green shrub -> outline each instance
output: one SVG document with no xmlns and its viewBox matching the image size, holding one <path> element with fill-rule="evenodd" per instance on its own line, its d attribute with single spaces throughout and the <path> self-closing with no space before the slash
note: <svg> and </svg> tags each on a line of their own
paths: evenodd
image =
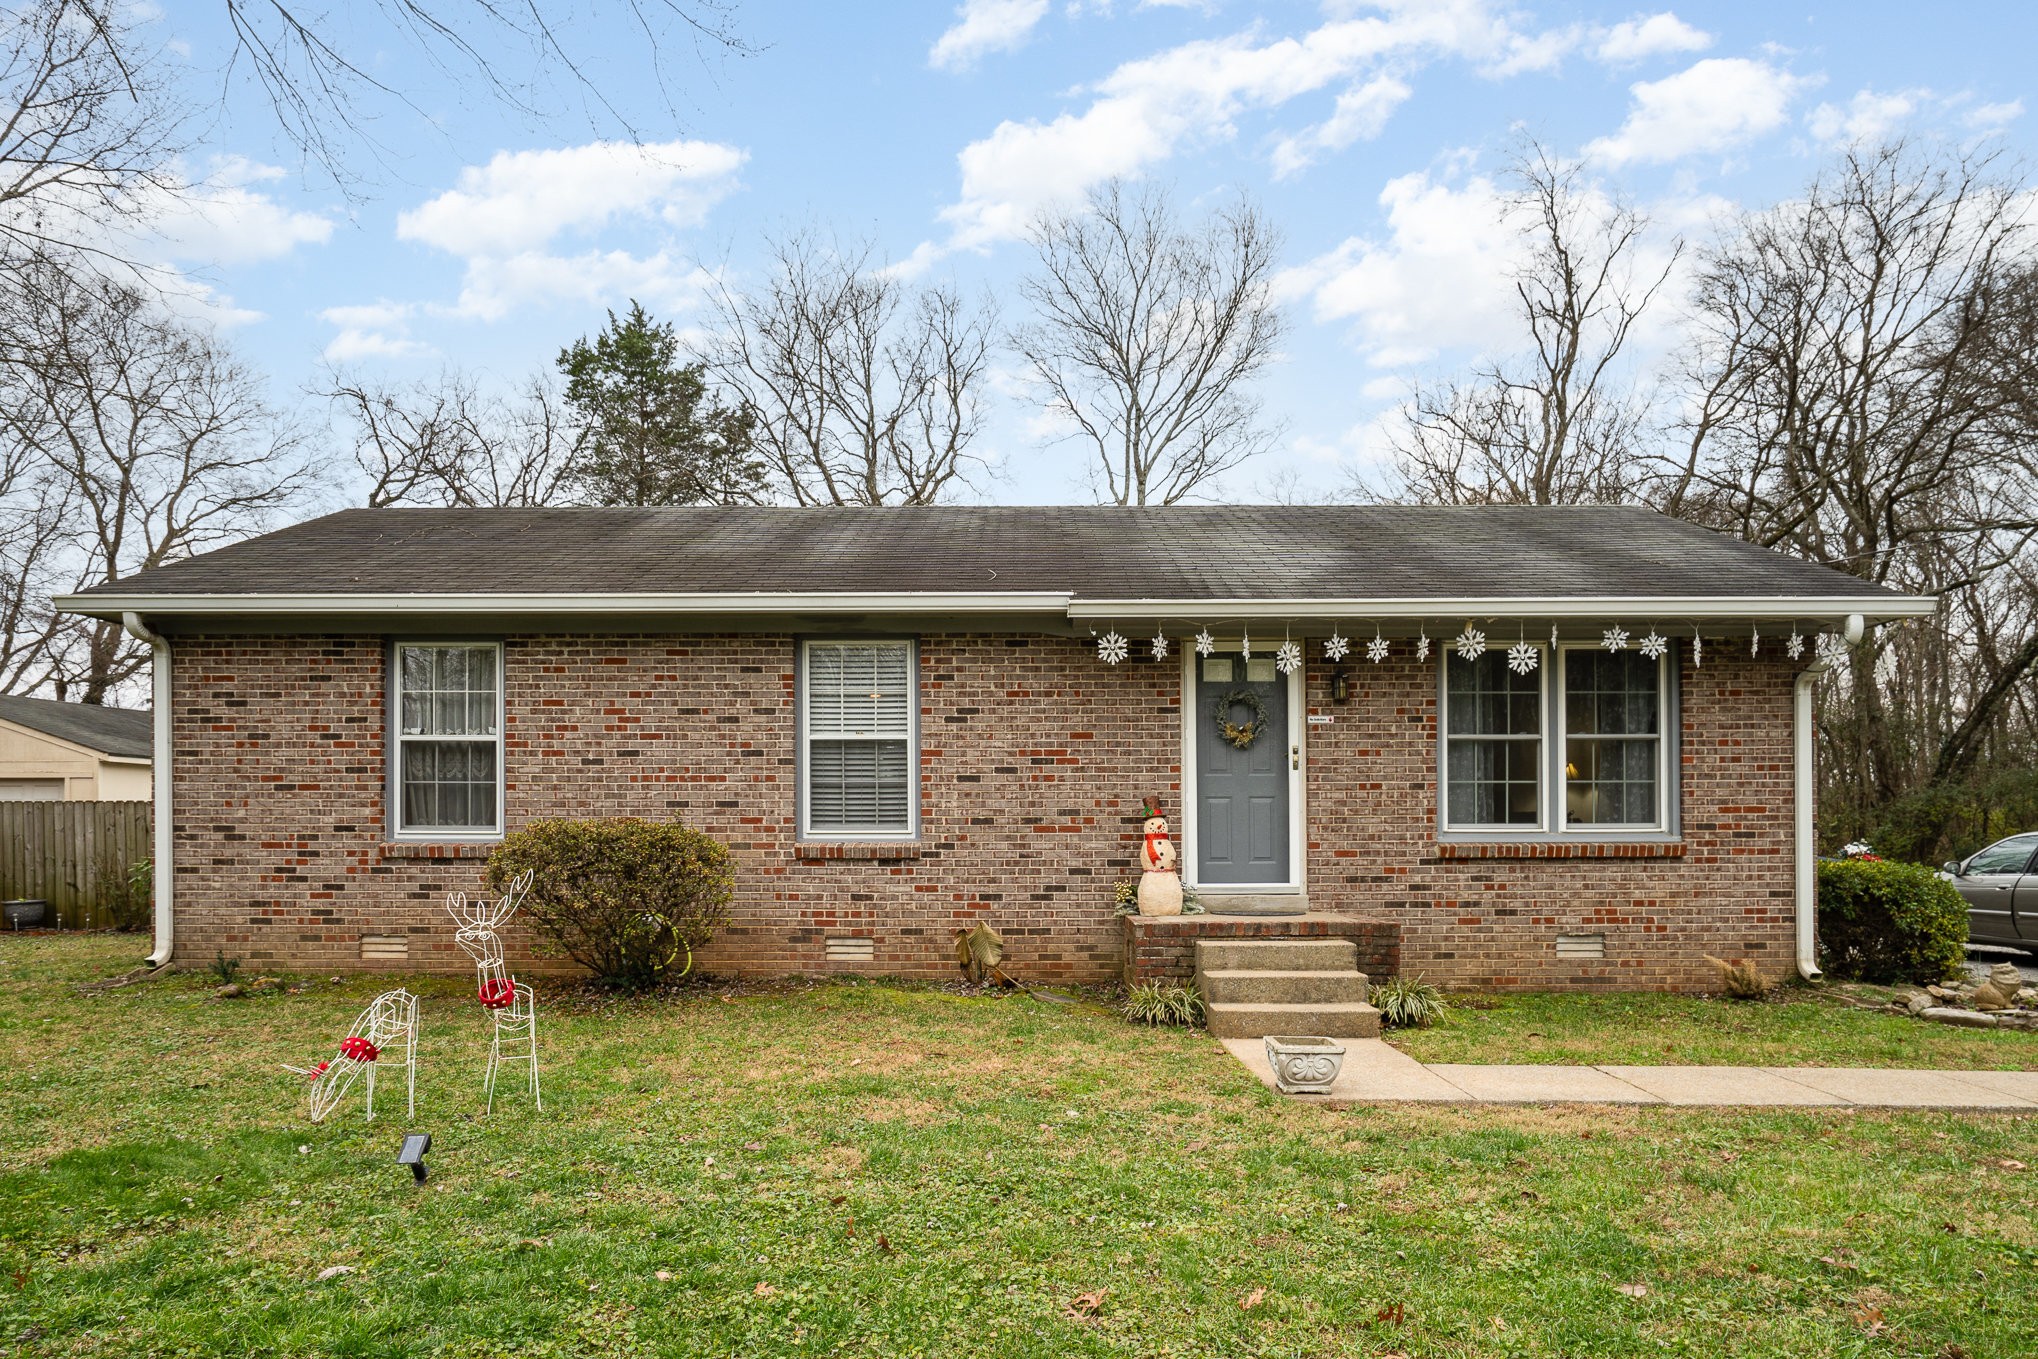
<svg viewBox="0 0 2038 1359">
<path fill-rule="evenodd" d="M 1154 1025 L 1194 1026 L 1202 1024 L 1205 1014 L 1205 1005 L 1202 997 L 1195 989 L 1161 981 L 1149 981 L 1130 988 L 1121 1008 L 1125 1017 L 1133 1022 Z"/>
<path fill-rule="evenodd" d="M 681 824 L 625 818 L 608 820 L 541 820 L 506 836 L 487 860 L 486 883 L 496 893 L 526 870 L 534 875 L 523 909 L 540 938 L 608 983 L 633 988 L 650 987 L 687 972 L 693 955 L 727 919 L 734 882 L 733 860 L 725 845 Z"/>
<path fill-rule="evenodd" d="M 1930 985 L 1959 972 L 1964 962 L 1969 920 L 1964 900 L 1954 888 L 1923 865 L 1871 860 L 1833 860 L 1818 864 L 1817 920 L 1822 969 L 1836 977 L 1882 983 L 1905 982 Z"/>
<path fill-rule="evenodd" d="M 1382 1026 L 1390 1028 L 1426 1028 L 1440 1020 L 1447 1008 L 1447 1003 L 1438 988 L 1418 975 L 1413 977 L 1393 976 L 1369 987 L 1369 1001 L 1380 1011 Z"/>
</svg>

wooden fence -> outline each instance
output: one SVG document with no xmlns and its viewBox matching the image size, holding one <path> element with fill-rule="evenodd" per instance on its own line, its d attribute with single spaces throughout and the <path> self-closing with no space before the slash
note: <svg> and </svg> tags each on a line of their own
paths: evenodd
<svg viewBox="0 0 2038 1359">
<path fill-rule="evenodd" d="M 145 889 L 138 892 L 129 884 L 132 865 L 151 856 L 151 804 L 146 801 L 0 801 L 0 899 L 39 898 L 50 902 L 51 912 L 44 924 L 79 929 L 108 928 L 118 925 L 125 904 L 132 925 L 146 925 L 150 912 Z"/>
</svg>

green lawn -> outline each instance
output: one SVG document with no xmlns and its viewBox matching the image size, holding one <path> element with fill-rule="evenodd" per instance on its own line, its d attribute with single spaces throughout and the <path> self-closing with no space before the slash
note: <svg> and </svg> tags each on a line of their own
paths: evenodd
<svg viewBox="0 0 2038 1359">
<path fill-rule="evenodd" d="M 1392 1043 L 1424 1062 L 1643 1065 L 1868 1066 L 1956 1069 L 2038 1070 L 2038 1033 L 1964 1029 L 1924 1022 L 1887 1011 L 1850 1007 L 1839 996 L 1865 1001 L 1887 999 L 1893 989 L 1862 986 L 1836 987 L 1819 997 L 1801 985 L 1779 989 L 1775 999 L 1751 1003 L 1649 994 L 1542 993 L 1451 998 L 1447 1022 L 1434 1029 L 1392 1034 Z"/>
<path fill-rule="evenodd" d="M 434 1179 L 419 1193 L 393 1162 L 402 1110 L 308 1127 L 297 1082 L 276 1067 L 326 1052 L 376 982 L 315 980 L 304 993 L 219 1002 L 199 976 L 84 996 L 73 985 L 134 955 L 135 940 L 0 938 L 0 1344 L 25 1354 L 410 1355 L 1954 1355 L 1983 1359 L 2031 1353 L 2038 1303 L 2038 1198 L 2032 1122 L 2018 1117 L 1582 1109 L 1355 1109 L 1336 1113 L 1275 1098 L 1201 1034 L 1137 1031 L 1096 1010 L 869 985 L 546 1011 L 546 1113 L 517 1101 L 479 1118 L 479 1012 L 465 983 L 428 983 L 420 1126 L 435 1134 Z M 1102 1291 L 1093 1315 L 1070 1315 L 1076 1298 Z"/>
</svg>

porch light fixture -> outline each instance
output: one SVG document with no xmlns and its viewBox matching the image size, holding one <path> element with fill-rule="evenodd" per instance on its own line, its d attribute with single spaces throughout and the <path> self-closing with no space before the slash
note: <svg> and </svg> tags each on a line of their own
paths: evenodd
<svg viewBox="0 0 2038 1359">
<path fill-rule="evenodd" d="M 1349 699 L 1349 682 L 1347 673 L 1340 669 L 1333 672 L 1331 679 L 1331 698 L 1334 703 L 1343 704 Z"/>
<path fill-rule="evenodd" d="M 423 1157 L 431 1148 L 432 1139 L 428 1133 L 409 1134 L 404 1138 L 396 1161 L 411 1168 L 416 1185 L 423 1186 L 429 1173 Z"/>
</svg>

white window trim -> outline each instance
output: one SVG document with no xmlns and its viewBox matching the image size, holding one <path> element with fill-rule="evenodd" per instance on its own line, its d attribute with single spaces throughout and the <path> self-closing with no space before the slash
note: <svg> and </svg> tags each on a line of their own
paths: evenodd
<svg viewBox="0 0 2038 1359">
<path fill-rule="evenodd" d="M 1547 646 L 1532 643 L 1540 654 L 1536 672 L 1538 683 L 1538 733 L 1536 739 L 1540 749 L 1537 765 L 1538 819 L 1535 824 L 1513 823 L 1455 823 L 1450 820 L 1449 745 L 1452 735 L 1449 725 L 1449 668 L 1456 655 L 1446 643 L 1439 661 L 1439 748 L 1437 753 L 1439 825 L 1444 831 L 1455 834 L 1531 836 L 1549 834 L 1551 803 L 1549 783 L 1550 753 L 1550 666 Z M 1517 739 L 1467 734 L 1464 739 Z"/>
<path fill-rule="evenodd" d="M 909 843 L 919 839 L 921 823 L 921 734 L 918 642 L 915 638 L 894 636 L 872 637 L 803 637 L 798 644 L 796 699 L 797 840 L 808 843 Z M 810 825 L 809 778 L 808 682 L 812 671 L 808 660 L 811 647 L 818 645 L 903 645 L 907 652 L 907 743 L 908 823 L 906 828 L 831 828 L 817 833 Z"/>
<path fill-rule="evenodd" d="M 477 641 L 470 639 L 412 639 L 393 642 L 389 650 L 387 788 L 390 832 L 393 840 L 424 842 L 484 842 L 500 840 L 504 832 L 506 771 L 506 676 L 503 644 L 499 641 Z M 495 821 L 492 827 L 406 827 L 403 823 L 402 778 L 403 747 L 406 742 L 475 741 L 473 736 L 453 737 L 406 736 L 402 730 L 402 691 L 401 654 L 405 648 L 461 648 L 494 651 L 496 659 L 495 774 L 496 778 Z"/>
<path fill-rule="evenodd" d="M 1568 667 L 1561 675 L 1555 706 L 1556 743 L 1551 762 L 1556 794 L 1553 804 L 1559 814 L 1559 829 L 1562 834 L 1587 838 L 1602 835 L 1624 835 L 1666 832 L 1669 824 L 1670 754 L 1673 745 L 1668 727 L 1672 717 L 1669 666 L 1673 650 L 1657 657 L 1657 703 L 1656 818 L 1644 823 L 1617 822 L 1571 823 L 1561 815 L 1567 803 L 1568 689 Z M 1559 664 L 1567 667 L 1570 653 L 1601 651 L 1603 647 L 1587 642 L 1566 642 L 1559 645 Z"/>
</svg>

